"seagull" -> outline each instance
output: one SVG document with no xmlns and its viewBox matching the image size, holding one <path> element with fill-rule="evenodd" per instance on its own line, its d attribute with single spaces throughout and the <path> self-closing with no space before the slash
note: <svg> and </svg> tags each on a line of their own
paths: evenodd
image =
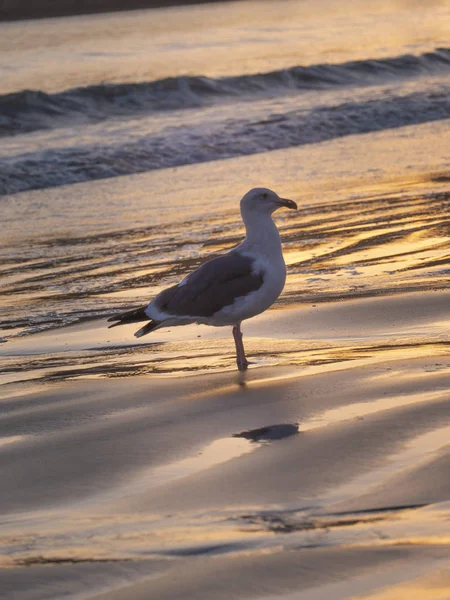
<svg viewBox="0 0 450 600">
<path fill-rule="evenodd" d="M 279 233 L 271 215 L 280 208 L 297 209 L 296 203 L 292 200 L 281 198 L 274 192 L 266 188 L 254 188 L 244 195 L 240 203 L 241 216 L 246 228 L 246 237 L 240 244 L 225 254 L 207 261 L 177 284 L 162 291 L 147 305 L 109 318 L 114 324 L 109 327 L 145 321 L 150 321 L 134 334 L 138 338 L 158 329 L 194 323 L 215 326 L 231 326 L 236 348 L 236 361 L 239 371 L 245 371 L 249 365 L 243 345 L 241 322 L 267 310 L 277 299 L 285 286 L 286 270 Z"/>
</svg>

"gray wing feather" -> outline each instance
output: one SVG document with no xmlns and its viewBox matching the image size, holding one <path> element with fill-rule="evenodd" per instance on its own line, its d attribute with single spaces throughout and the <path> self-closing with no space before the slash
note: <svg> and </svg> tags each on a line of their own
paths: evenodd
<svg viewBox="0 0 450 600">
<path fill-rule="evenodd" d="M 161 292 L 156 299 L 157 308 L 169 314 L 179 316 L 186 315 L 196 317 L 210 317 L 226 306 L 233 304 L 236 298 L 250 293 L 260 288 L 263 282 L 263 273 L 252 273 L 254 260 L 235 252 L 231 252 L 226 255 L 208 261 L 191 274 L 188 277 L 183 285 L 176 285 Z"/>
</svg>

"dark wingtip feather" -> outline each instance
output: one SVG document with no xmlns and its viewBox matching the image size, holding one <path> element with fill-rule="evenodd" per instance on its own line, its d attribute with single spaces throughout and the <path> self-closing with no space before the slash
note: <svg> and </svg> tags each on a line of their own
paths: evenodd
<svg viewBox="0 0 450 600">
<path fill-rule="evenodd" d="M 107 328 L 110 328 L 125 324 L 133 323 L 151 320 L 145 312 L 146 306 L 144 306 L 127 312 L 112 316 L 107 319 L 108 322 L 113 322 L 113 324 Z"/>
</svg>

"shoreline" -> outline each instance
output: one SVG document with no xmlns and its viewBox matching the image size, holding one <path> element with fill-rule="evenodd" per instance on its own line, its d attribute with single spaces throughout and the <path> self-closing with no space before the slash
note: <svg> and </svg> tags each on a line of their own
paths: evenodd
<svg viewBox="0 0 450 600">
<path fill-rule="evenodd" d="M 407 353 L 417 345 L 445 344 L 447 308 L 450 302 L 450 291 L 446 289 L 434 289 L 366 297 L 362 296 L 329 301 L 305 302 L 298 305 L 278 306 L 245 322 L 243 326 L 244 342 L 253 361 L 249 374 L 259 370 L 277 368 L 287 372 L 300 367 L 305 373 L 328 372 L 327 362 L 332 370 L 346 351 L 346 362 L 358 359 L 358 347 L 384 352 L 395 351 L 397 347 Z M 10 339 L 0 346 L 0 357 L 5 361 L 2 388 L 7 393 L 11 386 L 46 381 L 51 384 L 95 375 L 97 379 L 110 378 L 116 373 L 123 377 L 128 376 L 149 377 L 156 380 L 176 380 L 188 376 L 215 376 L 227 373 L 235 374 L 234 349 L 230 328 L 191 324 L 187 326 L 163 328 L 140 340 L 133 338 L 135 324 L 109 330 L 105 319 L 93 318 L 81 322 Z M 307 355 L 324 355 L 315 367 Z M 16 382 L 14 373 L 27 375 Z"/>
</svg>

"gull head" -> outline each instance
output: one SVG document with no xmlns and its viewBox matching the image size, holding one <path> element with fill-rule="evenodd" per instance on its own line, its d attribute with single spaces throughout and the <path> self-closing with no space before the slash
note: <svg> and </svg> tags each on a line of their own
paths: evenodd
<svg viewBox="0 0 450 600">
<path fill-rule="evenodd" d="M 279 197 L 276 193 L 269 189 L 265 188 L 254 188 L 245 194 L 240 203 L 242 215 L 255 212 L 271 214 L 280 208 L 284 207 L 291 209 L 297 209 L 297 204 L 291 200 Z"/>
</svg>

